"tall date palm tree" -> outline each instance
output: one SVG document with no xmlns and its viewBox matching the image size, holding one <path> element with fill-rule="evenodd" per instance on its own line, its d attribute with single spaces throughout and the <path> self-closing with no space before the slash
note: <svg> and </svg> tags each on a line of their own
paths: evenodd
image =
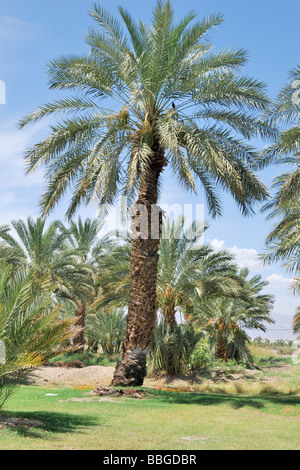
<svg viewBox="0 0 300 470">
<path fill-rule="evenodd" d="M 267 218 L 277 220 L 266 239 L 267 251 L 262 257 L 266 263 L 270 263 L 279 261 L 287 271 L 295 276 L 291 288 L 295 294 L 300 294 L 300 205 L 299 201 L 300 179 L 300 66 L 298 65 L 289 72 L 289 80 L 281 89 L 268 114 L 269 124 L 278 123 L 284 127 L 280 132 L 272 145 L 265 149 L 263 153 L 263 160 L 266 164 L 271 161 L 281 165 L 286 165 L 289 170 L 274 178 L 273 182 L 274 196 L 262 209 L 269 212 Z M 299 330 L 299 307 L 293 321 L 293 329 L 295 333 Z"/>
<path fill-rule="evenodd" d="M 41 201 L 44 216 L 51 211 L 69 187 L 73 188 L 73 195 L 66 214 L 70 218 L 81 203 L 96 200 L 101 205 L 114 202 L 117 195 L 125 195 L 130 204 L 135 203 L 131 209 L 132 226 L 131 281 L 127 330 L 123 348 L 123 357 L 116 369 L 113 383 L 121 385 L 140 385 L 146 373 L 146 358 L 153 335 L 156 315 L 155 297 L 161 218 L 161 210 L 157 204 L 163 170 L 168 166 L 185 188 L 196 192 L 196 180 L 203 184 L 209 211 L 213 217 L 221 214 L 221 201 L 217 192 L 219 188 L 227 190 L 233 197 L 244 215 L 253 212 L 253 203 L 266 199 L 266 189 L 253 173 L 250 165 L 258 161 L 255 150 L 244 141 L 254 136 L 273 136 L 273 130 L 259 118 L 259 113 L 266 110 L 269 104 L 263 84 L 240 73 L 240 68 L 246 63 L 247 55 L 244 50 L 223 50 L 218 53 L 213 52 L 209 36 L 214 28 L 222 22 L 223 18 L 218 13 L 198 22 L 195 12 L 190 12 L 176 25 L 170 1 L 159 0 L 153 10 L 151 25 L 136 23 L 127 11 L 119 7 L 122 23 L 96 4 L 90 13 L 97 26 L 89 30 L 86 41 L 90 48 L 89 55 L 61 57 L 49 63 L 48 70 L 50 89 L 76 92 L 72 96 L 45 104 L 19 121 L 20 128 L 50 115 L 67 114 L 67 118 L 52 127 L 50 135 L 27 152 L 28 171 L 33 171 L 42 164 L 47 168 L 48 185 Z M 141 213 L 144 217 L 144 223 L 140 223 Z"/>
</svg>

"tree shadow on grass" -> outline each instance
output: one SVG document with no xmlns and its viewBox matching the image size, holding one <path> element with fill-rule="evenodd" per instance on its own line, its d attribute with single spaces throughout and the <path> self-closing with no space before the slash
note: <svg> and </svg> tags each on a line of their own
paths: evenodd
<svg viewBox="0 0 300 470">
<path fill-rule="evenodd" d="M 227 394 L 214 394 L 191 392 L 172 392 L 156 391 L 155 394 L 157 398 L 163 401 L 167 401 L 169 403 L 188 405 L 211 406 L 224 404 L 228 404 L 232 408 L 237 410 L 243 407 L 251 407 L 257 409 L 262 409 L 271 404 L 287 406 L 295 406 L 300 404 L 300 397 L 287 395 L 269 395 L 243 396 L 239 396 Z"/>
<path fill-rule="evenodd" d="M 45 437 L 45 433 L 50 433 L 63 434 L 67 433 L 80 432 L 88 426 L 103 426 L 103 423 L 99 422 L 99 418 L 95 418 L 89 415 L 77 415 L 69 413 L 43 412 L 5 412 L 1 413 L 2 417 L 6 417 L 9 422 L 10 418 L 14 423 L 19 422 L 19 424 L 11 425 L 8 424 L 7 428 L 19 435 L 26 437 L 43 438 Z"/>
</svg>

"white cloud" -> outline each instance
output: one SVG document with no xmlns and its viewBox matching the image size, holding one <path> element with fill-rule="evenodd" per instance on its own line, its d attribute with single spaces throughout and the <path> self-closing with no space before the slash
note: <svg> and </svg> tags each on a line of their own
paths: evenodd
<svg viewBox="0 0 300 470">
<path fill-rule="evenodd" d="M 252 337 L 258 336 L 280 338 L 286 338 L 293 337 L 291 325 L 292 323 L 292 319 L 299 304 L 299 298 L 290 294 L 290 289 L 289 289 L 293 280 L 280 274 L 273 273 L 264 279 L 269 283 L 264 289 L 265 292 L 270 293 L 274 296 L 275 300 L 271 315 L 276 321 L 279 316 L 281 320 L 280 324 L 268 326 L 267 331 L 265 335 L 259 333 L 255 330 L 248 331 Z M 241 268 L 247 267 L 251 272 L 258 273 L 271 268 L 268 266 L 264 266 L 259 259 L 259 254 L 256 249 L 246 248 L 239 248 L 236 246 L 229 248 L 225 247 L 225 240 L 214 239 L 210 241 L 210 243 L 215 251 L 226 249 L 235 255 L 237 265 Z"/>
<path fill-rule="evenodd" d="M 252 271 L 256 271 L 258 272 L 265 268 L 262 262 L 259 258 L 259 255 L 256 249 L 240 248 L 239 248 L 235 246 L 232 248 L 230 248 L 230 251 L 234 253 L 236 257 L 237 264 L 242 268 L 247 268 L 251 270 Z"/>
<path fill-rule="evenodd" d="M 275 288 L 289 288 L 294 279 L 285 277 L 283 275 L 279 275 L 274 273 L 273 274 L 266 278 L 266 280 L 269 284 L 270 287 Z"/>
<path fill-rule="evenodd" d="M 214 239 L 210 241 L 210 244 L 215 251 L 220 251 L 226 249 L 225 246 L 225 241 L 223 240 Z"/>
<path fill-rule="evenodd" d="M 234 254 L 237 265 L 241 268 L 247 268 L 252 271 L 259 272 L 263 270 L 264 266 L 262 262 L 259 258 L 259 254 L 256 249 L 248 248 L 240 248 L 236 246 L 229 248 L 225 247 L 225 240 L 212 239 L 210 243 L 215 251 L 227 249 L 229 251 Z"/>
</svg>

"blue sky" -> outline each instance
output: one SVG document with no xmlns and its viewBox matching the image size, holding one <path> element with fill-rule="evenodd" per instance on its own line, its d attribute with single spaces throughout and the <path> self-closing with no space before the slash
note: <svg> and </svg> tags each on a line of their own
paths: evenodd
<svg viewBox="0 0 300 470">
<path fill-rule="evenodd" d="M 8 223 L 13 219 L 31 215 L 35 217 L 39 214 L 38 201 L 43 189 L 42 172 L 29 176 L 24 175 L 23 155 L 25 150 L 47 134 L 47 121 L 20 131 L 16 131 L 16 121 L 42 103 L 56 98 L 54 92 L 48 90 L 44 66 L 52 59 L 67 54 L 88 52 L 83 39 L 91 22 L 88 14 L 93 2 L 85 0 L 0 0 L 0 80 L 6 84 L 6 104 L 0 104 L 0 167 L 0 199 L 1 203 L 0 224 Z M 243 72 L 267 83 L 269 97 L 274 98 L 280 88 L 287 80 L 288 71 L 299 63 L 299 28 L 300 0 L 289 0 L 285 2 L 270 0 L 252 0 L 248 2 L 237 0 L 187 0 L 183 1 L 173 0 L 175 15 L 178 20 L 189 11 L 194 9 L 200 18 L 216 12 L 222 13 L 225 20 L 214 33 L 213 40 L 216 50 L 223 48 L 245 48 L 250 58 Z M 259 273 L 270 282 L 266 291 L 277 295 L 273 314 L 277 322 L 268 333 L 269 337 L 292 337 L 291 323 L 298 300 L 289 294 L 289 275 L 283 271 L 279 265 L 264 267 L 257 261 L 257 255 L 264 250 L 264 239 L 272 227 L 256 206 L 256 215 L 250 218 L 243 218 L 229 196 L 223 195 L 223 217 L 211 222 L 205 237 L 205 241 L 213 241 L 215 248 L 227 248 L 234 252 L 240 266 L 248 266 L 253 274 Z M 164 180 L 161 203 L 169 204 L 203 204 L 201 190 L 197 197 L 184 192 L 167 172 Z M 131 0 L 103 0 L 100 4 L 116 15 L 119 3 L 125 7 L 138 19 L 149 22 L 154 2 Z M 269 186 L 274 176 L 281 172 L 281 167 L 272 167 L 263 171 L 260 176 L 265 184 Z M 63 200 L 51 217 L 63 219 L 67 203 Z M 97 207 L 89 206 L 78 211 L 83 216 L 95 217 Z M 259 149 L 269 142 L 255 142 Z M 204 212 L 208 221 L 210 216 Z"/>
</svg>

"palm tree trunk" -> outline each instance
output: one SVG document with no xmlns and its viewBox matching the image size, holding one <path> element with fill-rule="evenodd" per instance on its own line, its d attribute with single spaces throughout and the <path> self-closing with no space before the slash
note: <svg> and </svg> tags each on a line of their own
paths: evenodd
<svg viewBox="0 0 300 470">
<path fill-rule="evenodd" d="M 128 386 L 142 386 L 146 371 L 146 361 L 149 348 L 153 339 L 154 330 L 156 325 L 156 289 L 158 262 L 158 253 L 161 231 L 162 211 L 157 205 L 157 193 L 159 177 L 166 163 L 163 150 L 157 145 L 152 147 L 153 157 L 147 172 L 140 185 L 139 196 L 131 211 L 132 226 L 131 259 L 131 282 L 129 298 L 127 322 L 127 329 L 123 346 L 123 355 L 121 360 L 117 365 L 111 385 Z"/>
<path fill-rule="evenodd" d="M 216 357 L 226 362 L 227 360 L 227 351 L 224 339 L 222 335 L 219 335 L 216 351 Z"/>
<path fill-rule="evenodd" d="M 86 307 L 84 303 L 78 301 L 77 304 L 77 308 L 75 314 L 75 315 L 77 319 L 75 325 L 75 326 L 80 328 L 80 329 L 76 336 L 74 337 L 73 342 L 74 347 L 74 352 L 82 351 L 84 346 L 84 333 L 86 314 Z"/>
<path fill-rule="evenodd" d="M 166 320 L 169 326 L 171 333 L 173 333 L 175 328 L 176 322 L 176 318 L 175 301 L 176 300 L 172 299 L 170 305 L 167 306 L 163 312 Z M 173 355 L 172 351 L 169 355 L 168 360 L 168 369 L 167 369 L 169 374 L 175 374 L 175 368 Z"/>
<path fill-rule="evenodd" d="M 171 304 L 164 309 L 163 313 L 168 324 L 172 333 L 174 330 L 176 323 L 176 314 L 175 301 L 172 300 Z"/>
</svg>

